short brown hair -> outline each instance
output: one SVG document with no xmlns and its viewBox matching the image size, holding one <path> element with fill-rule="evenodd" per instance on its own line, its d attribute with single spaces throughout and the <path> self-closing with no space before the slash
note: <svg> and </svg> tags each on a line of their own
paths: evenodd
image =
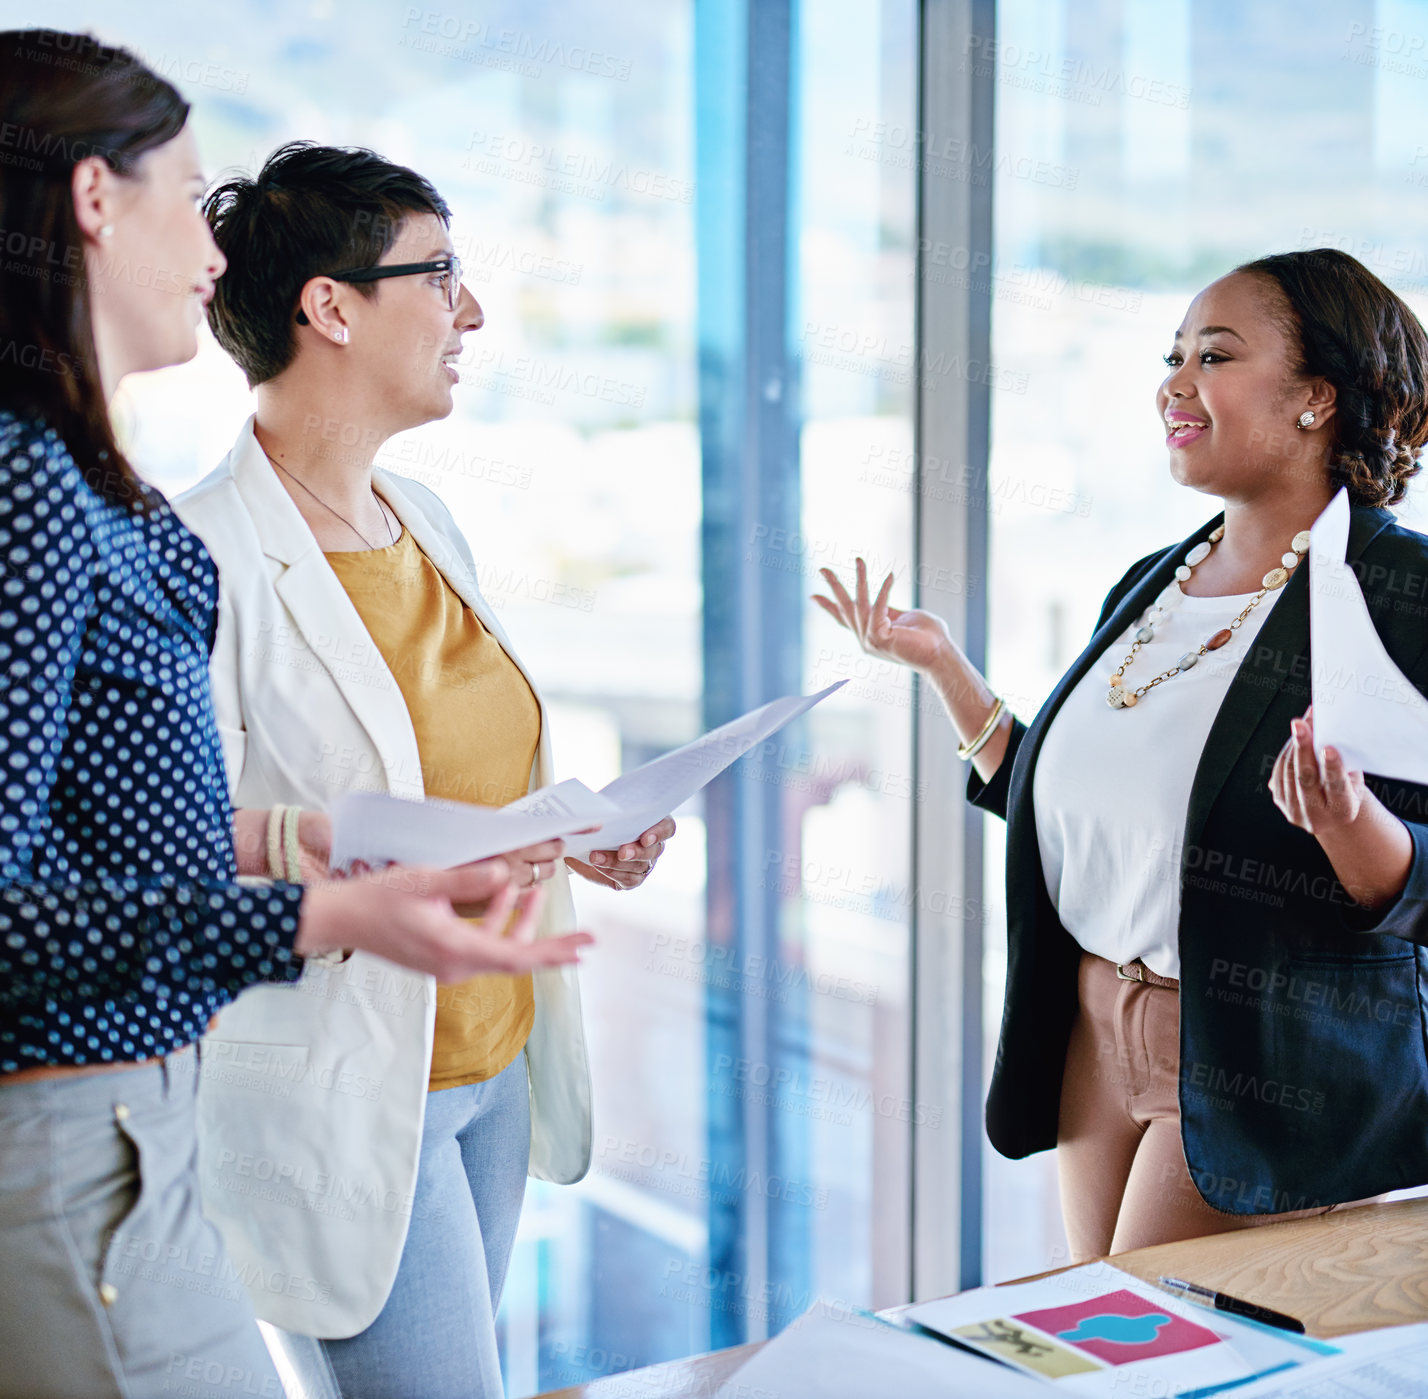
<svg viewBox="0 0 1428 1399">
<path fill-rule="evenodd" d="M 296 354 L 295 323 L 301 289 L 313 277 L 347 268 L 376 265 L 395 242 L 408 215 L 432 214 L 449 224 L 450 208 L 426 178 L 367 149 L 294 141 L 274 150 L 255 177 L 233 176 L 210 191 L 203 209 L 228 264 L 207 313 L 214 336 L 244 372 L 251 388 L 270 381 L 287 368 Z M 377 284 L 353 283 L 363 297 L 377 295 Z"/>
</svg>

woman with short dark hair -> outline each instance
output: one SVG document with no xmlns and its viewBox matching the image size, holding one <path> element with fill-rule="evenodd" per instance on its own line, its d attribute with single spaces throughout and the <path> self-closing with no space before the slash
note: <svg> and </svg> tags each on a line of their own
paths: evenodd
<svg viewBox="0 0 1428 1399">
<path fill-rule="evenodd" d="M 0 1395 L 145 1397 L 198 1381 L 212 1394 L 281 1394 L 281 1387 L 219 1237 L 197 1206 L 194 1045 L 217 1010 L 257 982 L 292 982 L 309 956 L 363 948 L 449 979 L 573 960 L 583 937 L 530 944 L 474 930 L 450 905 L 480 903 L 502 922 L 517 903 L 504 861 L 446 873 L 408 869 L 309 888 L 286 882 L 242 883 L 207 675 L 219 584 L 212 560 L 158 492 L 142 481 L 116 445 L 106 404 L 123 376 L 187 360 L 197 352 L 196 329 L 225 264 L 198 207 L 205 186 L 182 97 L 131 55 L 85 36 L 33 30 L 0 33 L 0 125 L 15 137 L 16 158 L 0 166 L 0 224 L 7 236 L 0 276 L 0 656 L 7 675 L 0 710 L 0 1224 Z"/>
<path fill-rule="evenodd" d="M 444 200 L 425 178 L 368 150 L 292 143 L 274 152 L 254 176 L 228 179 L 211 193 L 206 209 L 230 268 L 209 312 L 215 334 L 255 388 L 256 410 L 223 463 L 176 503 L 222 568 L 224 624 L 211 671 L 234 797 L 242 807 L 280 802 L 319 811 L 352 786 L 489 806 L 509 803 L 554 781 L 548 718 L 535 684 L 482 595 L 470 546 L 442 501 L 423 485 L 376 466 L 377 451 L 394 434 L 450 415 L 464 336 L 481 328 L 484 313 L 462 281 Z M 210 1189 L 233 1245 L 293 1273 L 331 1279 L 324 1296 L 259 1296 L 260 1315 L 291 1331 L 321 1337 L 345 1395 L 496 1397 L 502 1388 L 494 1319 L 529 1175 L 564 1184 L 583 1177 L 591 1157 L 590 1080 L 576 977 L 565 969 L 434 988 L 418 977 L 380 997 L 364 996 L 365 971 L 356 957 L 333 988 L 301 999 L 258 990 L 220 1017 L 218 1040 L 293 1046 L 383 1086 L 379 1097 L 327 1094 L 272 1100 L 216 1083 L 203 1119 L 210 1158 L 256 1148 L 329 1177 L 360 1157 L 382 1189 L 361 1195 L 344 1218 L 311 1210 L 296 1196 L 285 1208 Z M 675 825 L 667 817 L 627 846 L 562 863 L 560 841 L 516 857 L 518 881 L 546 886 L 545 933 L 560 933 L 573 922 L 566 866 L 602 887 L 634 889 L 651 871 Z"/>
<path fill-rule="evenodd" d="M 1076 1260 L 1328 1208 L 1428 1180 L 1428 1064 L 1424 1028 L 1428 826 L 1394 814 L 1421 810 L 1422 789 L 1349 771 L 1333 748 L 1316 755 L 1308 706 L 1308 529 L 1342 485 L 1353 507 L 1348 553 L 1387 651 L 1421 691 L 1428 691 L 1422 608 L 1402 605 L 1428 585 L 1428 542 L 1383 509 L 1401 500 L 1428 435 L 1428 338 L 1407 305 L 1352 257 L 1329 249 L 1276 255 L 1243 265 L 1197 295 L 1175 337 L 1157 399 L 1175 481 L 1224 500 L 1224 511 L 1182 542 L 1136 562 L 1107 597 L 1093 638 L 1028 727 L 1009 714 L 934 615 L 889 608 L 890 577 L 872 600 L 861 559 L 852 595 L 825 569 L 832 596 L 814 599 L 871 653 L 913 666 L 939 689 L 971 763 L 970 800 L 1007 818 L 1008 964 L 1005 1011 L 986 1115 L 992 1144 L 1012 1158 L 1056 1146 L 1070 1248 Z"/>
</svg>

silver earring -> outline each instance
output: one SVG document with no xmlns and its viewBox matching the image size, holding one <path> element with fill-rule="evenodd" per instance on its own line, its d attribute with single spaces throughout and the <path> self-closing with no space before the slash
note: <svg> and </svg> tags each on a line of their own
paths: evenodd
<svg viewBox="0 0 1428 1399">
<path fill-rule="evenodd" d="M 1301 430 L 1307 429 L 1313 425 L 1316 420 L 1316 414 L 1311 410 L 1305 410 L 1297 420 L 1297 427 Z"/>
<path fill-rule="evenodd" d="M 113 224 L 103 224 L 98 231 L 99 238 L 107 238 L 113 234 Z"/>
<path fill-rule="evenodd" d="M 337 343 L 342 344 L 348 343 L 349 335 L 347 328 L 343 327 L 334 332 L 334 339 Z"/>
</svg>

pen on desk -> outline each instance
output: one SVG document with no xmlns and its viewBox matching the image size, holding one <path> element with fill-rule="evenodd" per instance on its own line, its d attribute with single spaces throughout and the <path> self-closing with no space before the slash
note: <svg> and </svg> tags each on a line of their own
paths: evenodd
<svg viewBox="0 0 1428 1399">
<path fill-rule="evenodd" d="M 1283 1313 L 1183 1280 L 1161 1275 L 1158 1279 L 1159 1284 L 1173 1291 L 1178 1291 L 1215 1309 L 1298 1334 L 1304 1334 L 1305 1328 L 1302 1322 Z"/>
</svg>

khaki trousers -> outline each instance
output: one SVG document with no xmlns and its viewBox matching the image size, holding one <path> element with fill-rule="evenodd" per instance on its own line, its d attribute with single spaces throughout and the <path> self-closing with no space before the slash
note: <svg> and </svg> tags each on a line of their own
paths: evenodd
<svg viewBox="0 0 1428 1399">
<path fill-rule="evenodd" d="M 1178 1095 L 1179 1043 L 1179 989 L 1119 979 L 1114 963 L 1084 952 L 1079 967 L 1079 1008 L 1067 1051 L 1059 1116 L 1057 1157 L 1061 1200 L 1071 1256 L 1076 1261 L 1166 1242 L 1244 1229 L 1349 1207 L 1343 1204 L 1279 1214 L 1237 1215 L 1222 1213 L 1205 1203 L 1193 1183 L 1183 1152 Z"/>
<path fill-rule="evenodd" d="M 283 1389 L 258 1328 L 243 1278 L 229 1261 L 215 1228 L 201 1214 L 194 1163 L 196 1056 L 191 1048 L 155 1062 L 114 1072 L 0 1084 L 0 1399 L 282 1399 Z M 279 1275 L 266 1285 L 283 1286 Z"/>
</svg>

